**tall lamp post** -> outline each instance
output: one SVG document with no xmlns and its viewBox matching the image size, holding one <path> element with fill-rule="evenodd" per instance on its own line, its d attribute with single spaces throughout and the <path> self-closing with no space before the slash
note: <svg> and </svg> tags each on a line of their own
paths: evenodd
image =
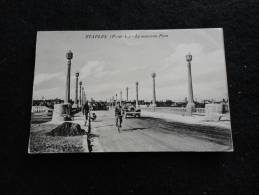
<svg viewBox="0 0 259 195">
<path fill-rule="evenodd" d="M 80 81 L 79 84 L 80 87 L 78 88 L 80 89 L 79 92 L 79 105 L 81 108 L 82 104 L 82 81 Z"/>
<path fill-rule="evenodd" d="M 88 102 L 87 101 L 87 97 L 86 94 L 87 96 L 86 90 L 87 92 L 87 88 L 85 87 L 87 87 L 85 83 L 84 92 L 84 99 L 85 97 L 84 103 Z"/>
<path fill-rule="evenodd" d="M 67 65 L 67 70 L 66 85 L 64 101 L 64 103 L 60 104 L 54 104 L 53 114 L 52 117 L 52 121 L 64 121 L 68 119 L 66 118 L 70 118 L 71 110 L 71 106 L 69 100 L 70 102 L 70 81 L 71 65 L 71 61 L 73 57 L 73 53 L 69 50 L 66 54 L 66 59 L 68 60 Z"/>
<path fill-rule="evenodd" d="M 67 70 L 66 85 L 66 90 L 65 99 L 65 103 L 68 104 L 70 100 L 70 80 L 71 64 L 71 59 L 73 58 L 73 54 L 71 50 L 68 50 L 70 51 L 66 53 L 66 57 L 68 61 L 67 64 Z"/>
<path fill-rule="evenodd" d="M 76 80 L 75 93 L 75 98 L 74 107 L 77 108 L 78 108 L 78 82 L 79 72 L 76 72 L 75 74 Z"/>
<path fill-rule="evenodd" d="M 139 103 L 138 98 L 138 87 L 139 83 L 137 81 L 136 84 L 136 108 L 139 107 L 138 101 Z"/>
<path fill-rule="evenodd" d="M 188 73 L 188 102 L 186 106 L 186 114 L 188 115 L 192 115 L 192 112 L 195 110 L 195 106 L 193 98 L 193 89 L 192 82 L 191 65 L 192 57 L 191 53 L 188 53 L 186 56 L 187 65 Z"/>
<path fill-rule="evenodd" d="M 156 94 L 155 85 L 155 81 L 156 73 L 152 73 L 151 75 L 153 79 L 153 102 L 152 103 L 153 107 L 156 107 Z"/>
<path fill-rule="evenodd" d="M 126 87 L 126 99 L 128 103 L 128 89 L 130 88 Z"/>
</svg>

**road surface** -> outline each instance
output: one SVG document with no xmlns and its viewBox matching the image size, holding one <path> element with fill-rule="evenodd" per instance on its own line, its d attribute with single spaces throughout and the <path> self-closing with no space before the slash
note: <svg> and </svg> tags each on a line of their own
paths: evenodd
<svg viewBox="0 0 259 195">
<path fill-rule="evenodd" d="M 162 119 L 147 117 L 123 119 L 121 133 L 119 133 L 115 125 L 114 111 L 94 111 L 97 115 L 96 121 L 92 122 L 92 138 L 93 152 L 133 152 L 142 151 L 144 152 L 159 151 L 232 151 L 231 130 L 217 127 L 206 126 L 185 124 L 184 123 L 168 122 Z"/>
</svg>

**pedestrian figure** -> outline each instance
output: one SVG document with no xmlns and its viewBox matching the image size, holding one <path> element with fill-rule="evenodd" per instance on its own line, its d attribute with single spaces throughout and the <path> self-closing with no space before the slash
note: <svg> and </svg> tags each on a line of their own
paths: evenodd
<svg viewBox="0 0 259 195">
<path fill-rule="evenodd" d="M 85 114 L 85 126 L 86 126 L 89 114 L 89 109 L 90 111 L 89 107 L 88 102 L 87 100 L 83 107 L 83 111 L 82 109 L 83 113 L 84 116 Z"/>
<path fill-rule="evenodd" d="M 116 128 L 117 126 L 119 131 L 120 131 L 119 128 L 121 128 L 122 121 L 122 117 L 123 111 L 121 106 L 119 102 L 117 102 L 117 104 L 115 108 L 115 114 L 116 124 Z"/>
</svg>

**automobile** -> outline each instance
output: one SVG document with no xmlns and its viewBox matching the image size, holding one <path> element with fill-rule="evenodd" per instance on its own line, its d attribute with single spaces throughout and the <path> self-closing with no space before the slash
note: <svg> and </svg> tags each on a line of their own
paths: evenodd
<svg viewBox="0 0 259 195">
<path fill-rule="evenodd" d="M 126 104 L 123 109 L 123 116 L 125 119 L 130 116 L 131 117 L 135 117 L 136 119 L 136 117 L 140 118 L 141 116 L 141 109 L 135 107 L 135 105 L 130 104 Z"/>
</svg>

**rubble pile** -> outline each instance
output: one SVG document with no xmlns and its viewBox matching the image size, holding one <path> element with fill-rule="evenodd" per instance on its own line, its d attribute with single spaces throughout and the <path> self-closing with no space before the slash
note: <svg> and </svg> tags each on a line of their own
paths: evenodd
<svg viewBox="0 0 259 195">
<path fill-rule="evenodd" d="M 86 133 L 87 132 L 83 129 L 80 128 L 82 127 L 78 124 L 69 122 L 65 122 L 55 128 L 49 132 L 48 131 L 47 135 L 56 136 L 72 136 L 85 135 Z"/>
</svg>

